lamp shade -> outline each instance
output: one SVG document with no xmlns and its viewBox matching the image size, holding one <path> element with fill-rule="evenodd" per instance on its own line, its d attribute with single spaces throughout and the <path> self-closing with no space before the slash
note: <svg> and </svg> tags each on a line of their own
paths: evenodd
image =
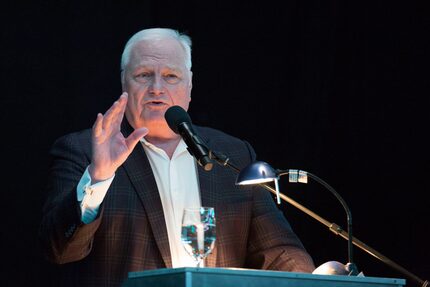
<svg viewBox="0 0 430 287">
<path fill-rule="evenodd" d="M 236 185 L 245 185 L 256 184 L 274 181 L 279 178 L 276 172 L 270 165 L 265 162 L 261 161 L 255 161 L 241 170 L 239 174 L 236 179 Z"/>
</svg>

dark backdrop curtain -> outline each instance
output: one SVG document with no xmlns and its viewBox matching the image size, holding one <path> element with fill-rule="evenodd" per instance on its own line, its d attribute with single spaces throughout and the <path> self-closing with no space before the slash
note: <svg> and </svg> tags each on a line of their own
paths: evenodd
<svg viewBox="0 0 430 287">
<path fill-rule="evenodd" d="M 312 172 L 332 185 L 348 203 L 353 215 L 355 236 L 418 276 L 429 278 L 429 250 L 425 234 L 429 228 L 428 172 L 430 167 L 428 147 L 429 99 L 429 17 L 420 1 L 294 1 L 281 4 L 277 1 L 262 1 L 255 3 L 228 1 L 133 1 L 118 3 L 103 1 L 34 1 L 25 5 L 17 2 L 2 4 L 1 19 L 2 92 L 1 103 L 3 167 L 2 212 L 3 279 L 11 280 L 14 286 L 24 286 L 37 281 L 48 283 L 54 269 L 41 258 L 36 236 L 45 194 L 43 189 L 48 169 L 48 148 L 59 135 L 91 126 L 98 112 L 104 112 L 121 93 L 119 70 L 120 55 L 127 38 L 142 28 L 159 26 L 176 28 L 191 35 L 193 42 L 193 99 L 189 113 L 196 124 L 212 126 L 247 140 L 254 146 L 260 159 L 280 169 L 296 168 Z M 347 243 L 316 221 L 286 203 L 280 206 L 318 265 L 330 260 L 347 263 Z M 328 191 L 313 181 L 306 185 L 292 185 L 282 178 L 281 191 L 327 219 L 346 228 L 346 218 L 342 207 Z M 367 276 L 406 278 L 401 274 L 356 247 L 355 260 L 358 267 Z"/>
</svg>

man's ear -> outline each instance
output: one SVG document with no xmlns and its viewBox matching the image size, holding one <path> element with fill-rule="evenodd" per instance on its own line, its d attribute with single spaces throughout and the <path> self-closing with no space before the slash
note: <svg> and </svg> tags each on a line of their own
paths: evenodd
<svg viewBox="0 0 430 287">
<path fill-rule="evenodd" d="M 191 70 L 190 73 L 189 82 L 189 86 L 190 98 L 191 96 L 192 82 L 192 78 L 193 74 Z"/>
<path fill-rule="evenodd" d="M 122 91 L 126 90 L 125 89 L 124 85 L 125 83 L 125 74 L 124 70 L 121 70 L 120 76 L 121 80 L 120 78 L 121 81 Z"/>
</svg>

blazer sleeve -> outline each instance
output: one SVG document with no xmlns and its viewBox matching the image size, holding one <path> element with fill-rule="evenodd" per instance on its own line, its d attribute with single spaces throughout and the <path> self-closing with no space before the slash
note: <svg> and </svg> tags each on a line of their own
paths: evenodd
<svg viewBox="0 0 430 287">
<path fill-rule="evenodd" d="M 247 261 L 246 265 L 250 268 L 288 271 L 293 272 L 305 272 L 310 273 L 315 269 L 314 262 L 293 230 L 282 212 L 276 205 L 270 192 L 261 187 L 253 187 L 253 203 L 252 220 L 250 226 L 250 231 L 248 244 Z M 252 162 L 256 159 L 256 155 L 252 147 L 246 142 Z"/>
<path fill-rule="evenodd" d="M 43 211 L 41 223 L 39 229 L 39 237 L 42 250 L 47 259 L 55 263 L 61 264 L 80 260 L 88 255 L 91 249 L 93 236 L 101 222 L 102 206 L 100 207 L 98 217 L 91 223 L 86 225 L 81 222 L 81 211 L 77 197 L 76 187 L 90 161 L 90 142 L 86 140 L 90 135 L 86 132 L 89 135 L 81 134 L 72 134 L 61 138 L 56 141 L 50 150 L 51 162 L 47 185 L 47 196 Z"/>
</svg>

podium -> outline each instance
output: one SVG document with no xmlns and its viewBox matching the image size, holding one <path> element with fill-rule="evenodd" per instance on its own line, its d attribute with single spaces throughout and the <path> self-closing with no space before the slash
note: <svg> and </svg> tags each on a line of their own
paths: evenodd
<svg viewBox="0 0 430 287">
<path fill-rule="evenodd" d="M 184 267 L 182 268 L 171 268 L 151 270 L 134 272 L 130 272 L 128 278 L 122 286 L 127 287 L 144 287 L 148 286 L 155 287 L 400 287 L 405 285 L 405 279 L 353 276 L 331 275 L 320 275 L 304 273 L 261 270 L 234 268 L 202 268 Z"/>
</svg>

